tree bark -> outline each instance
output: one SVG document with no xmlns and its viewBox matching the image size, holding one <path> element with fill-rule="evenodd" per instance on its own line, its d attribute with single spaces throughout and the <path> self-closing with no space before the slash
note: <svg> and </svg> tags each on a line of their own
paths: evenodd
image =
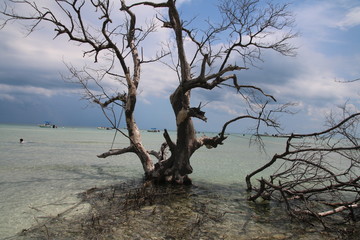
<svg viewBox="0 0 360 240">
<path fill-rule="evenodd" d="M 128 131 L 130 142 L 130 146 L 134 146 L 135 153 L 140 160 L 146 177 L 150 176 L 151 173 L 154 169 L 154 165 L 151 159 L 149 154 L 143 145 L 140 132 L 134 118 L 134 111 L 136 104 L 137 94 L 136 89 L 137 91 L 138 82 L 137 78 L 139 77 L 138 73 L 140 72 L 140 64 L 135 68 L 133 79 L 130 78 L 128 73 L 126 76 L 128 83 L 128 95 L 125 107 L 125 111 L 126 123 Z"/>
<path fill-rule="evenodd" d="M 165 172 L 165 175 L 171 175 L 170 179 L 179 183 L 183 183 L 185 181 L 190 181 L 187 175 L 192 173 L 193 170 L 190 163 L 190 158 L 195 150 L 196 136 L 194 126 L 191 118 L 189 114 L 191 90 L 184 90 L 183 85 L 191 79 L 191 69 L 186 57 L 183 40 L 183 29 L 181 20 L 175 5 L 175 1 L 168 1 L 169 7 L 168 12 L 171 26 L 174 31 L 176 39 L 178 55 L 180 65 L 181 83 L 170 97 L 170 101 L 176 118 L 177 132 L 177 138 L 175 148 L 172 153 L 172 165 L 170 169 Z"/>
<path fill-rule="evenodd" d="M 192 173 L 193 170 L 190 164 L 190 158 L 195 150 L 196 136 L 194 126 L 191 117 L 189 116 L 190 100 L 190 91 L 183 93 L 180 86 L 171 96 L 170 100 L 171 100 L 172 107 L 176 117 L 177 131 L 177 138 L 176 145 L 174 153 L 174 160 L 173 171 L 175 178 L 180 178 Z"/>
</svg>

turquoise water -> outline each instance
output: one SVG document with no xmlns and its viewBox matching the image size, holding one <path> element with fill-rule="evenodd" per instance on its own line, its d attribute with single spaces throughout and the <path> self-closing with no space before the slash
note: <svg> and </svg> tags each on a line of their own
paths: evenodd
<svg viewBox="0 0 360 240">
<path fill-rule="evenodd" d="M 77 194 L 90 188 L 106 186 L 141 179 L 143 175 L 141 165 L 136 157 L 130 154 L 100 159 L 95 156 L 107 150 L 111 147 L 114 134 L 112 130 L 99 130 L 95 128 L 67 128 L 47 129 L 34 126 L 6 125 L 0 125 L 0 239 L 6 239 L 40 222 L 46 216 L 55 216 L 79 201 Z M 233 208 L 237 211 L 250 213 L 254 206 L 245 202 L 246 196 L 244 181 L 245 176 L 267 161 L 272 154 L 283 151 L 284 138 L 264 138 L 267 149 L 267 154 L 261 153 L 256 146 L 249 146 L 249 137 L 241 135 L 230 135 L 224 145 L 212 150 L 202 148 L 195 153 L 192 159 L 194 173 L 191 175 L 198 195 L 219 196 L 214 207 L 221 209 Z M 296 222 L 283 228 L 288 218 L 284 215 L 284 219 L 272 224 L 268 218 L 268 224 L 262 224 L 255 220 L 251 230 L 260 234 L 281 234 L 289 239 L 295 235 Z M 157 150 L 163 141 L 162 133 L 151 133 L 143 131 L 143 142 L 147 148 Z M 127 139 L 118 134 L 113 148 L 123 147 L 127 145 Z M 236 224 L 245 220 L 243 215 L 232 214 L 229 218 L 224 220 Z M 310 234 L 305 232 L 304 239 L 311 239 Z M 20 138 L 24 139 L 24 144 L 19 143 Z M 251 225 L 247 215 L 246 224 Z M 267 206 L 267 216 L 271 215 Z M 261 211 L 253 214 L 262 215 Z M 282 229 L 279 233 L 279 225 Z"/>
</svg>

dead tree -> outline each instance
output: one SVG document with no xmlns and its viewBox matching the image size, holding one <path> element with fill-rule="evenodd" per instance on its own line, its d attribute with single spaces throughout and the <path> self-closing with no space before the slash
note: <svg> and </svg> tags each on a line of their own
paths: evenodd
<svg viewBox="0 0 360 240">
<path fill-rule="evenodd" d="M 309 134 L 293 134 L 287 139 L 284 152 L 280 154 L 275 154 L 269 162 L 247 176 L 246 179 L 247 187 L 253 194 L 249 199 L 254 201 L 259 198 L 266 199 L 272 198 L 285 202 L 287 209 L 292 216 L 298 217 L 311 216 L 316 218 L 325 226 L 327 226 L 327 216 L 338 214 L 342 214 L 342 220 L 346 219 L 355 221 L 359 220 L 359 212 L 355 209 L 359 207 L 360 195 L 359 196 L 360 187 L 360 162 L 359 127 L 360 113 L 349 113 L 343 107 L 343 114 L 340 121 L 332 116 L 328 120 L 329 128 L 323 131 Z M 272 169 L 272 174 L 268 177 L 260 177 L 258 187 L 254 187 L 252 180 L 255 176 L 263 175 L 263 171 L 267 169 Z"/>
<path fill-rule="evenodd" d="M 54 0 L 51 7 L 55 7 L 56 11 L 48 7 L 41 7 L 30 1 L 10 0 L 2 7 L 1 14 L 6 17 L 5 24 L 15 20 L 27 20 L 31 22 L 30 31 L 43 22 L 47 22 L 55 26 L 56 37 L 64 34 L 71 40 L 91 47 L 83 55 L 93 55 L 96 63 L 105 54 L 109 64 L 108 68 L 94 71 L 87 68 L 79 70 L 69 66 L 72 76 L 84 87 L 87 99 L 98 104 L 104 111 L 117 106 L 124 108 L 128 133 L 122 133 L 129 138 L 129 146 L 121 149 L 112 149 L 98 156 L 102 158 L 131 152 L 136 154 L 142 163 L 146 177 L 151 179 L 181 183 L 190 183 L 188 176 L 193 171 L 190 161 L 192 154 L 201 147 L 215 148 L 226 140 L 225 131 L 230 124 L 243 119 L 253 119 L 255 123 L 255 130 L 259 130 L 260 123 L 279 128 L 273 113 L 285 111 L 283 106 L 268 110 L 268 106 L 274 106 L 276 101 L 274 97 L 266 93 L 259 86 L 243 84 L 239 80 L 239 73 L 261 60 L 263 51 L 271 50 L 286 56 L 293 56 L 295 48 L 288 42 L 297 35 L 292 32 L 293 18 L 286 5 L 266 3 L 256 0 L 223 0 L 219 7 L 219 13 L 222 17 L 222 22 L 215 24 L 208 22 L 208 29 L 191 29 L 191 22 L 187 22 L 181 18 L 176 5 L 176 0 L 169 0 L 159 3 L 148 1 L 127 4 L 122 0 L 118 9 L 114 1 L 106 0 Z M 142 64 L 160 60 L 165 56 L 164 51 L 152 60 L 144 60 L 138 50 L 141 42 L 146 40 L 147 35 L 156 28 L 156 23 L 152 24 L 146 29 L 139 28 L 134 8 L 152 8 L 161 13 L 161 17 L 156 16 L 157 22 L 173 34 L 175 47 L 170 49 L 166 65 L 175 71 L 179 84 L 170 97 L 170 102 L 176 118 L 177 133 L 175 141 L 171 138 L 165 129 L 164 134 L 165 142 L 161 147 L 160 151 L 146 150 L 141 141 L 141 136 L 133 115 L 136 104 L 137 90 L 139 84 Z M 192 118 L 207 120 L 203 106 L 197 102 L 194 108 L 191 102 L 191 92 L 195 89 L 205 89 L 210 91 L 220 87 L 230 87 L 243 97 L 243 104 L 246 114 L 227 121 L 216 137 L 197 137 Z M 113 77 L 126 86 L 125 92 L 111 94 L 103 87 L 101 79 Z M 98 27 L 86 25 L 84 9 L 93 9 L 97 15 Z M 33 11 L 27 15 L 18 13 L 14 10 L 17 5 L 23 5 Z M 97 93 L 91 89 L 89 82 L 93 82 L 101 90 Z M 114 14 L 123 15 L 121 22 L 114 23 Z M 155 165 L 150 157 L 152 153 L 159 161 Z M 170 157 L 163 154 L 166 147 L 171 151 Z M 186 44 L 191 44 L 195 52 L 188 49 Z M 116 129 L 117 124 L 106 115 Z M 61 12 L 61 17 L 55 14 Z"/>
</svg>

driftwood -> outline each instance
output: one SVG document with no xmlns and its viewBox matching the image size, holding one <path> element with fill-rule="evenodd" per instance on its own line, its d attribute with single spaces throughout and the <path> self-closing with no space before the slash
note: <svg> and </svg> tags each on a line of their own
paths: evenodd
<svg viewBox="0 0 360 240">
<path fill-rule="evenodd" d="M 337 123 L 333 117 L 329 118 L 330 127 L 324 131 L 308 134 L 293 134 L 287 138 L 284 152 L 280 154 L 275 154 L 268 163 L 246 176 L 247 187 L 248 191 L 255 192 L 248 199 L 254 201 L 261 197 L 266 199 L 270 198 L 284 201 L 289 212 L 294 216 L 300 216 L 305 215 L 317 217 L 325 226 L 327 222 L 325 218 L 333 215 L 340 216 L 344 219 L 355 221 L 359 219 L 360 212 L 355 210 L 359 207 L 360 197 L 360 160 L 359 155 L 360 146 L 358 142 L 359 138 L 359 128 L 360 113 L 348 114 L 343 108 L 345 118 Z M 274 170 L 272 174 L 267 178 L 263 178 L 259 180 L 260 186 L 255 188 L 251 179 L 257 174 L 261 174 L 264 170 L 270 168 Z"/>
</svg>

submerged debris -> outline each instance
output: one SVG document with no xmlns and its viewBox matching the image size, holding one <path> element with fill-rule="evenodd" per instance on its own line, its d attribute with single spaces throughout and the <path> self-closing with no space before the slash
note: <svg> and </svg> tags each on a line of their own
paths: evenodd
<svg viewBox="0 0 360 240">
<path fill-rule="evenodd" d="M 186 186 L 139 184 L 123 184 L 101 188 L 92 188 L 78 195 L 80 202 L 70 208 L 63 213 L 38 222 L 37 226 L 22 231 L 15 239 L 135 239 L 160 239 L 164 240 L 177 239 L 290 239 L 294 236 L 304 235 L 304 239 L 310 236 L 319 239 L 338 239 L 339 235 L 320 231 L 316 228 L 303 227 L 298 222 L 294 224 L 284 211 L 282 206 L 274 206 L 267 202 L 256 204 L 246 201 L 246 194 L 232 189 L 221 189 L 222 193 L 195 186 Z"/>
</svg>

